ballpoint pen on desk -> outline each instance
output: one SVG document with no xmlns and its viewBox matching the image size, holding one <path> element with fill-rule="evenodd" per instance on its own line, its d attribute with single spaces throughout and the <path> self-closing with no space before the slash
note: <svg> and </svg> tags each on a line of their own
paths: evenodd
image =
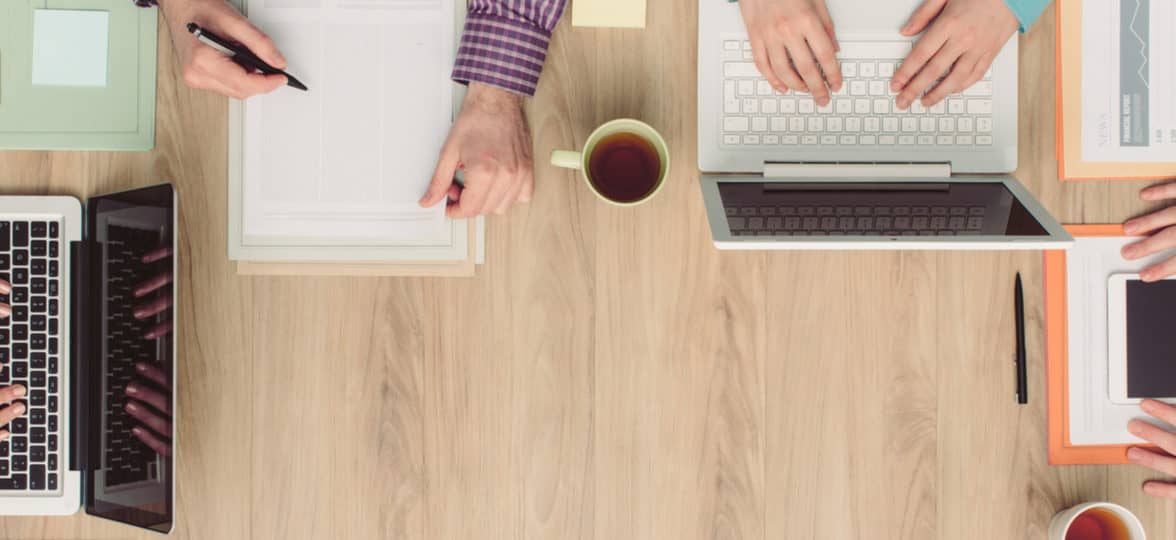
<svg viewBox="0 0 1176 540">
<path fill-rule="evenodd" d="M 1028 403 L 1027 386 L 1027 369 L 1025 333 L 1023 286 L 1020 273 L 1017 273 L 1015 284 L 1015 314 L 1016 336 L 1016 355 L 1015 360 L 1017 383 L 1016 397 L 1019 404 L 1024 404 Z"/>
<path fill-rule="evenodd" d="M 250 71 L 259 71 L 266 74 L 280 74 L 287 77 L 288 86 L 301 90 L 306 91 L 307 87 L 287 72 L 269 65 L 243 46 L 224 39 L 194 23 L 190 22 L 187 26 L 188 31 L 194 35 L 199 41 L 230 57 L 233 61 Z"/>
</svg>

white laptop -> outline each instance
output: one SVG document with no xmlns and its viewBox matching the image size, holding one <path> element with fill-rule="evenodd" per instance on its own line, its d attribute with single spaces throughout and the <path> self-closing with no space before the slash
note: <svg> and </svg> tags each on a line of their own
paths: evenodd
<svg viewBox="0 0 1176 540">
<path fill-rule="evenodd" d="M 828 0 L 841 48 L 839 57 L 845 82 L 826 107 L 818 107 L 807 93 L 777 94 L 755 68 L 738 4 L 718 0 L 699 0 L 698 154 L 702 193 L 716 247 L 723 249 L 1050 249 L 1069 247 L 1073 239 L 1024 187 L 1009 175 L 1017 166 L 1017 38 L 1009 40 L 982 81 L 930 108 L 916 102 L 907 111 L 899 111 L 888 83 L 916 40 L 897 33 L 920 1 Z"/>
<path fill-rule="evenodd" d="M 11 291 L 0 300 L 12 307 L 12 316 L 0 320 L 0 386 L 19 384 L 27 388 L 25 414 L 4 427 L 11 435 L 0 443 L 0 515 L 72 514 L 83 508 L 89 514 L 165 533 L 173 528 L 174 474 L 172 457 L 176 441 L 171 428 L 175 412 L 175 335 L 160 329 L 173 326 L 173 286 L 140 290 L 141 284 L 175 272 L 175 258 L 160 251 L 175 246 L 175 196 L 171 185 L 166 184 L 92 198 L 84 208 L 74 197 L 0 196 L 0 277 L 12 283 Z M 136 404 L 153 413 L 148 422 L 129 411 L 127 385 L 134 383 L 154 394 Z M 132 431 L 147 432 L 162 449 L 158 453 Z M 143 304 L 157 300 L 162 311 L 149 315 L 142 312 Z M 161 253 L 160 257 L 142 258 L 149 253 Z"/>
</svg>

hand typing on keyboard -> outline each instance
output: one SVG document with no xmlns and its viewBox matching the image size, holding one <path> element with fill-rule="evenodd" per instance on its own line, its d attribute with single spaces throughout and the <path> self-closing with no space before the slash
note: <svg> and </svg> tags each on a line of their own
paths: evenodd
<svg viewBox="0 0 1176 540">
<path fill-rule="evenodd" d="M 165 290 L 165 294 L 159 294 L 157 297 L 135 307 L 133 314 L 135 318 L 140 320 L 157 315 L 171 308 L 173 295 Z M 164 290 L 173 280 L 172 270 L 164 269 L 154 277 L 136 287 L 134 291 L 135 298 L 142 299 L 154 292 Z M 144 336 L 145 339 L 156 339 L 164 336 L 172 331 L 172 322 L 169 316 L 166 321 L 160 323 L 151 328 Z M 141 260 L 143 264 L 152 264 L 169 258 L 172 254 L 171 248 L 160 248 L 144 255 Z"/>
<path fill-rule="evenodd" d="M 811 93 L 815 102 L 822 107 L 830 102 L 830 92 L 839 91 L 843 85 L 841 70 L 835 55 L 839 47 L 836 41 L 833 23 L 823 0 L 741 0 L 740 6 L 751 44 L 751 51 L 756 67 L 775 90 L 783 94 L 790 89 Z"/>
<path fill-rule="evenodd" d="M 1149 234 L 1149 237 L 1125 246 L 1122 251 L 1122 256 L 1128 260 L 1134 260 L 1176 248 L 1176 207 L 1170 206 L 1147 215 L 1127 221 L 1124 226 L 1125 233 L 1131 235 Z M 1142 271 L 1139 277 L 1148 282 L 1161 280 L 1176 274 L 1176 254 L 1165 261 L 1154 265 Z M 1155 202 L 1164 201 L 1176 201 L 1176 182 L 1148 187 L 1140 195 L 1143 200 Z"/>
<path fill-rule="evenodd" d="M 1164 430 L 1150 423 L 1137 419 L 1129 421 L 1128 429 L 1131 433 L 1160 447 L 1162 453 L 1140 448 L 1130 448 L 1127 455 L 1131 462 L 1151 469 L 1164 475 L 1172 476 L 1176 475 L 1176 459 L 1170 456 L 1176 454 L 1176 433 Z M 1148 399 L 1141 402 L 1141 409 L 1154 418 L 1169 425 L 1176 425 L 1176 407 L 1159 401 Z M 1176 500 L 1176 483 L 1150 480 L 1143 483 L 1143 489 L 1148 495 Z"/>
<path fill-rule="evenodd" d="M 9 439 L 10 433 L 6 427 L 11 422 L 26 412 L 26 405 L 21 400 L 25 395 L 27 389 L 23 386 L 18 384 L 0 387 L 0 403 L 5 405 L 0 411 L 0 440 Z M 11 313 L 11 307 L 6 303 L 7 297 L 11 290 L 11 284 L 4 280 L 0 280 L 0 319 L 7 319 Z M 7 327 L 0 330 L 3 335 L 3 344 L 6 345 L 8 340 Z M 9 380 L 9 374 L 4 374 L 4 380 Z M 0 366 L 0 369 L 5 369 L 5 366 Z"/>
<path fill-rule="evenodd" d="M 165 456 L 171 456 L 172 426 L 170 404 L 170 395 L 171 389 L 167 375 L 156 367 L 139 361 L 135 366 L 138 377 L 135 381 L 127 385 L 125 392 L 128 398 L 125 408 L 127 412 L 140 423 L 132 427 L 132 435 L 159 454 Z"/>
<path fill-rule="evenodd" d="M 901 31 L 904 36 L 913 36 L 927 30 L 895 73 L 891 82 L 891 90 L 899 93 L 896 104 L 900 110 L 906 110 L 920 95 L 922 105 L 928 107 L 937 104 L 949 95 L 966 89 L 982 79 L 998 53 L 1007 41 L 1017 30 L 1020 23 L 1003 0 L 925 0 Z"/>
</svg>

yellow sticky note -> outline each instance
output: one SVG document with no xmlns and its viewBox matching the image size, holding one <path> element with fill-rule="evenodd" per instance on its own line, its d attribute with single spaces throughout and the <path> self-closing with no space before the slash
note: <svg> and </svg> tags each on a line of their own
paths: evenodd
<svg viewBox="0 0 1176 540">
<path fill-rule="evenodd" d="M 572 0 L 572 26 L 583 27 L 645 28 L 646 15 L 646 0 Z"/>
</svg>

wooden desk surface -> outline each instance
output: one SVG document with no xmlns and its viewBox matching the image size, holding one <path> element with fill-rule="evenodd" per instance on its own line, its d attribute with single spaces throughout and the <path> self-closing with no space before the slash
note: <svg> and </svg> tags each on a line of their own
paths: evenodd
<svg viewBox="0 0 1176 540">
<path fill-rule="evenodd" d="M 149 154 L 0 152 L 0 179 L 6 192 L 87 195 L 172 179 L 181 193 L 179 340 L 181 344 L 177 538 L 636 539 L 1041 539 L 1054 512 L 1087 500 L 1113 500 L 1138 512 L 1152 538 L 1176 538 L 1176 504 L 1147 498 L 1137 488 L 1151 474 L 1131 466 L 1048 467 L 1046 460 L 1040 253 L 719 253 L 712 247 L 696 183 L 696 6 L 688 1 L 656 0 L 649 3 L 650 28 L 643 32 L 559 28 L 539 95 L 529 106 L 539 160 L 535 201 L 488 223 L 487 263 L 475 279 L 425 279 L 238 277 L 226 257 L 225 100 L 180 87 L 168 37 L 161 36 L 157 149 Z M 1146 209 L 1135 196 L 1142 183 L 1058 183 L 1054 158 L 1053 9 L 1022 39 L 1020 179 L 1064 222 L 1117 222 Z M 602 205 L 572 175 L 543 164 L 550 150 L 579 145 L 595 125 L 620 115 L 641 118 L 663 131 L 676 158 L 668 187 L 645 208 L 622 210 Z M 86 516 L 0 519 L 2 538 L 157 538 Z M 1014 404 L 1012 289 L 1016 270 L 1026 276 L 1032 404 Z"/>
</svg>

